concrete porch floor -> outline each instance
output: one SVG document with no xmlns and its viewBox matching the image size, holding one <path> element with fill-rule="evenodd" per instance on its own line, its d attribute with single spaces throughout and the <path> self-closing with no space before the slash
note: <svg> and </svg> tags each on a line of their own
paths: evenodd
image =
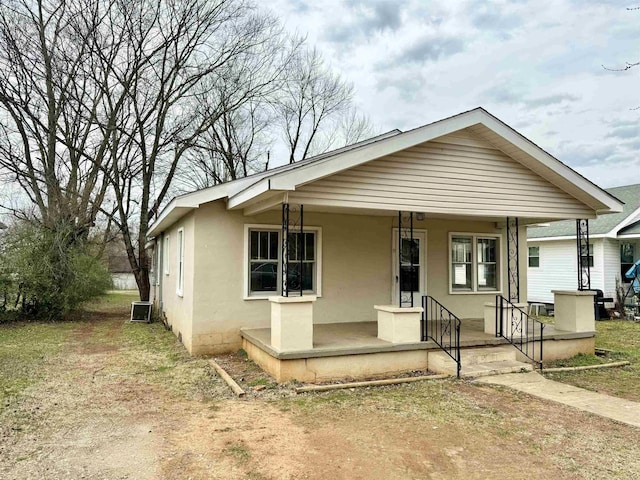
<svg viewBox="0 0 640 480">
<path fill-rule="evenodd" d="M 275 358 L 283 360 L 292 359 L 313 358 L 374 353 L 440 349 L 432 340 L 424 342 L 396 344 L 377 338 L 377 322 L 351 322 L 347 323 L 313 324 L 313 349 L 306 350 L 279 352 L 271 346 L 271 328 L 247 329 L 241 329 L 241 336 Z M 506 340 L 484 332 L 484 323 L 482 319 L 464 319 L 461 324 L 460 344 L 461 348 L 489 346 L 507 344 Z M 544 340 L 568 340 L 594 337 L 595 332 L 587 332 L 579 333 L 556 330 L 553 325 L 546 325 L 544 333 Z"/>
</svg>

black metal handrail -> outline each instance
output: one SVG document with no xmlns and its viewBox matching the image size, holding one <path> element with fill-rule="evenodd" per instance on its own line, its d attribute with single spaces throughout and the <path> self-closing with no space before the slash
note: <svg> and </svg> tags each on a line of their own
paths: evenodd
<svg viewBox="0 0 640 480">
<path fill-rule="evenodd" d="M 459 379 L 461 368 L 460 343 L 460 336 L 461 320 L 454 314 L 431 296 L 426 295 L 422 297 L 422 306 L 423 310 L 421 319 L 422 337 L 422 341 L 432 340 L 457 363 L 457 376 Z"/>
<path fill-rule="evenodd" d="M 543 336 L 545 324 L 531 316 L 504 297 L 497 295 L 496 300 L 495 325 L 496 337 L 501 337 L 505 339 L 520 351 L 524 355 L 539 366 L 542 371 L 543 359 Z M 540 346 L 536 349 L 537 343 Z"/>
</svg>

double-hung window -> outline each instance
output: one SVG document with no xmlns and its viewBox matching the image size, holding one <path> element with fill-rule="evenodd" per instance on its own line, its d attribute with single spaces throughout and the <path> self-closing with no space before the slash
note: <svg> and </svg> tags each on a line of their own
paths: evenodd
<svg viewBox="0 0 640 480">
<path fill-rule="evenodd" d="M 163 266 L 165 276 L 170 274 L 170 264 L 169 259 L 170 261 L 169 253 L 170 237 L 167 235 L 162 246 L 163 252 Z"/>
<path fill-rule="evenodd" d="M 536 268 L 540 266 L 540 247 L 538 246 L 530 246 L 532 247 L 528 247 L 528 266 L 532 268 Z"/>
<path fill-rule="evenodd" d="M 450 286 L 452 292 L 474 292 L 499 291 L 499 240 L 498 236 L 469 234 L 450 234 Z"/>
<path fill-rule="evenodd" d="M 635 255 L 634 248 L 635 250 L 635 245 L 631 243 L 623 242 L 620 245 L 620 263 L 621 267 L 620 272 L 620 277 L 622 282 L 631 282 L 632 280 L 626 278 L 626 273 L 634 264 Z"/>
<path fill-rule="evenodd" d="M 283 252 L 282 233 L 280 229 L 257 225 L 247 227 L 247 281 L 245 287 L 245 296 L 258 298 L 281 294 L 282 290 L 282 282 L 281 261 Z M 300 280 L 304 292 L 319 294 L 319 246 L 320 229 L 316 227 L 310 227 L 308 231 L 306 227 L 302 238 L 299 232 L 289 233 L 288 258 L 288 286 L 291 293 L 300 291 Z M 302 265 L 302 275 L 299 274 Z"/>
<path fill-rule="evenodd" d="M 250 281 L 250 293 L 265 292 L 277 292 L 279 283 L 279 254 L 280 248 L 278 231 L 272 231 L 250 230 L 250 257 L 249 261 Z"/>
</svg>

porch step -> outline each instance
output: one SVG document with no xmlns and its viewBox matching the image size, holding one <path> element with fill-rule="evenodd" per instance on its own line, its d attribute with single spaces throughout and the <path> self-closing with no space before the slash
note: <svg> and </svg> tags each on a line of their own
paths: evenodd
<svg viewBox="0 0 640 480">
<path fill-rule="evenodd" d="M 526 372 L 533 371 L 533 367 L 530 363 L 525 363 L 514 360 L 505 360 L 503 361 L 490 362 L 465 366 L 464 363 L 461 372 L 461 377 L 467 378 L 471 378 L 495 375 Z"/>
<path fill-rule="evenodd" d="M 500 346 L 464 349 L 461 350 L 462 377 L 476 377 L 526 371 L 530 371 L 534 368 L 530 364 L 516 361 L 516 349 L 511 346 Z M 428 367 L 430 371 L 437 373 L 445 373 L 455 375 L 457 366 L 454 361 L 444 351 L 431 351 L 428 355 Z"/>
</svg>

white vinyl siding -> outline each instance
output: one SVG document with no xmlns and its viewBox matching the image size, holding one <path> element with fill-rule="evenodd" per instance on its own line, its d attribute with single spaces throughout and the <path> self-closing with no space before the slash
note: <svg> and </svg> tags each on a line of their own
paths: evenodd
<svg viewBox="0 0 640 480">
<path fill-rule="evenodd" d="M 577 247 L 575 239 L 556 241 L 545 241 L 537 242 L 529 240 L 528 246 L 539 246 L 539 254 L 540 262 L 539 267 L 527 268 L 528 288 L 528 301 L 537 302 L 554 303 L 554 298 L 552 290 L 577 290 L 578 286 L 577 271 Z M 591 269 L 591 288 L 606 291 L 604 284 L 603 267 L 603 243 L 601 239 L 594 239 L 591 243 L 593 247 L 594 265 Z"/>
<path fill-rule="evenodd" d="M 603 290 L 606 297 L 611 297 L 615 298 L 616 286 L 616 277 L 620 278 L 620 241 L 615 239 L 603 239 L 603 268 L 605 273 L 604 280 L 604 286 Z"/>
<path fill-rule="evenodd" d="M 463 130 L 443 137 L 302 186 L 290 194 L 290 200 L 306 204 L 327 205 L 356 208 L 423 211 L 428 212 L 470 215 L 535 217 L 546 218 L 586 217 L 594 213 L 579 201 L 467 130 Z"/>
</svg>

